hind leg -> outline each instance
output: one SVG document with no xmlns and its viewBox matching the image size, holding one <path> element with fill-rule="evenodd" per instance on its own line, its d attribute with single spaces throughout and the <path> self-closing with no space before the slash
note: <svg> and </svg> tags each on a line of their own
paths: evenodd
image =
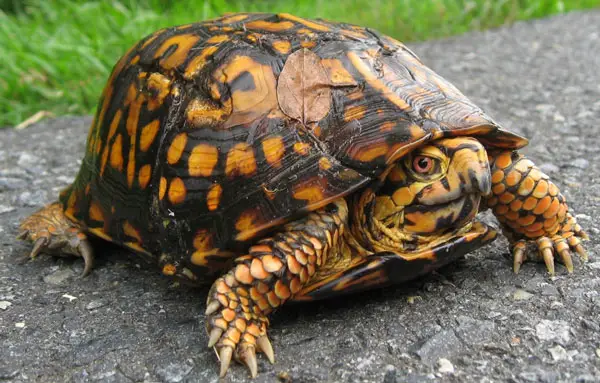
<svg viewBox="0 0 600 383">
<path fill-rule="evenodd" d="M 49 253 L 59 256 L 76 256 L 84 258 L 85 266 L 82 275 L 84 276 L 88 274 L 92 268 L 93 262 L 93 251 L 85 233 L 75 224 L 64 215 L 62 204 L 56 202 L 46 206 L 23 220 L 20 225 L 20 234 L 16 237 L 19 239 L 28 240 L 33 242 L 33 248 L 28 257 L 34 258 L 41 253 Z"/>
</svg>

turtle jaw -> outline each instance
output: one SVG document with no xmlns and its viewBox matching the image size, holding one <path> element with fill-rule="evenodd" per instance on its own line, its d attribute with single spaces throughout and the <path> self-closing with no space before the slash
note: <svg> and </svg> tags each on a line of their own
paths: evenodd
<svg viewBox="0 0 600 383">
<path fill-rule="evenodd" d="M 405 208 L 403 213 L 404 219 L 403 230 L 408 233 L 412 233 L 424 237 L 434 237 L 445 233 L 459 230 L 473 221 L 479 209 L 481 195 L 477 193 L 469 193 L 447 202 L 435 205 L 412 205 Z"/>
<path fill-rule="evenodd" d="M 376 251 L 393 251 L 405 253 L 417 253 L 434 248 L 441 244 L 451 242 L 471 231 L 476 223 L 482 225 L 475 219 L 479 209 L 481 194 L 477 193 L 468 193 L 450 201 L 434 205 L 424 205 L 420 204 L 408 206 L 398 215 L 401 218 L 393 221 L 379 219 L 372 217 L 369 230 L 373 239 L 372 248 Z"/>
</svg>

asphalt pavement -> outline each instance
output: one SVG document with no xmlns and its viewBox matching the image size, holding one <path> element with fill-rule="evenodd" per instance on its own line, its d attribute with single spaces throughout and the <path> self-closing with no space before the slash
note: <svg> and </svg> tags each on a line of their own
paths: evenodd
<svg viewBox="0 0 600 383">
<path fill-rule="evenodd" d="M 286 306 L 273 316 L 270 332 L 276 355 L 275 366 L 259 356 L 259 375 L 255 382 L 291 381 L 296 382 L 600 382 L 600 95 L 600 11 L 578 12 L 453 38 L 409 45 L 427 64 L 444 76 L 503 125 L 530 138 L 531 144 L 523 151 L 547 172 L 563 191 L 579 221 L 592 237 L 585 245 L 592 259 L 585 266 L 577 262 L 572 276 L 560 265 L 555 278 L 549 278 L 542 264 L 526 264 L 519 275 L 512 274 L 506 239 L 501 239 L 440 271 L 409 283 L 329 301 Z M 42 257 L 22 265 L 18 259 L 30 252 L 30 246 L 15 239 L 18 221 L 57 197 L 58 191 L 72 181 L 80 164 L 91 117 L 70 117 L 44 121 L 20 131 L 0 129 L 0 382 L 217 382 L 218 366 L 214 352 L 206 348 L 207 338 L 203 326 L 206 290 L 178 287 L 139 257 L 111 245 L 99 245 L 97 265 L 89 277 L 79 278 L 84 264 L 79 260 Z M 250 382 L 246 368 L 234 363 L 224 382 Z"/>
</svg>

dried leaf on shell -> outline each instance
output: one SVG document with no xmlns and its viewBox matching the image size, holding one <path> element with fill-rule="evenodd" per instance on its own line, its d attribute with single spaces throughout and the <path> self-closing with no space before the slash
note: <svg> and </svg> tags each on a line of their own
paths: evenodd
<svg viewBox="0 0 600 383">
<path fill-rule="evenodd" d="M 285 114 L 306 124 L 319 121 L 328 114 L 331 104 L 331 88 L 330 81 L 318 55 L 304 48 L 293 53 L 289 56 L 279 77 L 277 88 L 277 97 L 281 109 Z"/>
</svg>

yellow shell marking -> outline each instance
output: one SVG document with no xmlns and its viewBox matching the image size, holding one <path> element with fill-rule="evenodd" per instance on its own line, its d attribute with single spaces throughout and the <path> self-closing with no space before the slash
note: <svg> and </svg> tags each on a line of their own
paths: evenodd
<svg viewBox="0 0 600 383">
<path fill-rule="evenodd" d="M 350 86 L 357 85 L 356 79 L 348 72 L 339 59 L 322 59 L 321 62 L 325 69 L 328 71 L 330 80 L 332 85 L 339 86 Z"/>
<path fill-rule="evenodd" d="M 316 46 L 316 42 L 314 41 L 302 41 L 300 45 L 301 45 L 301 47 L 308 49 L 314 48 Z"/>
<path fill-rule="evenodd" d="M 246 14 L 236 14 L 238 15 L 234 15 L 221 19 L 221 22 L 224 24 L 229 24 L 238 22 L 244 20 L 248 18 L 248 15 Z"/>
<path fill-rule="evenodd" d="M 251 209 L 244 212 L 240 215 L 236 222 L 235 227 L 239 232 L 251 231 L 255 229 L 254 221 L 257 219 L 257 215 L 256 211 Z"/>
<path fill-rule="evenodd" d="M 208 58 L 214 54 L 218 50 L 218 46 L 210 46 L 203 49 L 201 53 L 193 58 L 188 64 L 184 73 L 184 79 L 191 79 L 197 75 L 200 71 L 206 64 Z"/>
<path fill-rule="evenodd" d="M 186 196 L 186 190 L 185 185 L 182 179 L 178 177 L 176 177 L 171 180 L 169 187 L 168 194 L 169 201 L 173 204 L 178 204 L 184 201 Z"/>
<path fill-rule="evenodd" d="M 250 56 L 236 56 L 214 72 L 215 80 L 225 83 L 231 84 L 241 75 L 245 73 L 251 76 L 254 84 L 254 88 L 249 90 L 238 89 L 232 91 L 231 98 L 232 106 L 232 113 L 227 122 L 227 126 L 233 126 L 253 121 L 260 116 L 267 114 L 271 111 L 279 108 L 276 91 L 277 81 L 270 66 L 261 64 L 255 61 Z"/>
<path fill-rule="evenodd" d="M 350 154 L 353 158 L 359 161 L 364 162 L 368 162 L 373 160 L 378 157 L 386 155 L 388 153 L 389 147 L 386 142 L 381 142 L 377 143 L 373 143 L 364 148 L 362 148 L 356 152 Z"/>
<path fill-rule="evenodd" d="M 294 144 L 293 148 L 296 153 L 303 156 L 309 154 L 310 146 L 310 144 L 301 142 L 298 142 Z"/>
<path fill-rule="evenodd" d="M 358 31 L 356 31 L 345 29 L 343 29 L 339 32 L 343 35 L 351 37 L 355 39 L 366 39 L 367 37 L 367 35 Z"/>
<path fill-rule="evenodd" d="M 284 40 L 280 40 L 272 43 L 272 47 L 278 52 L 282 54 L 286 54 L 290 52 L 291 47 L 291 43 L 288 41 Z"/>
<path fill-rule="evenodd" d="M 196 233 L 194 237 L 193 244 L 194 248 L 197 250 L 205 251 L 213 248 L 212 239 L 212 235 L 208 230 L 204 229 L 199 229 Z"/>
<path fill-rule="evenodd" d="M 138 243 L 142 243 L 142 239 L 137 229 L 133 227 L 129 221 L 125 221 L 123 225 L 123 232 L 127 235 L 135 239 Z"/>
<path fill-rule="evenodd" d="M 345 122 L 349 122 L 355 120 L 359 120 L 363 119 L 366 112 L 368 108 L 364 105 L 355 105 L 357 106 L 348 107 L 345 111 L 344 116 L 344 120 Z"/>
<path fill-rule="evenodd" d="M 124 162 L 122 151 L 122 134 L 118 134 L 113 144 L 111 149 L 109 162 L 112 167 L 117 170 L 121 172 L 123 169 L 123 160 Z"/>
<path fill-rule="evenodd" d="M 284 143 L 282 137 L 277 136 L 266 139 L 262 142 L 262 146 L 265 157 L 267 162 L 271 165 L 277 167 L 281 167 L 281 160 L 285 153 L 285 148 Z"/>
<path fill-rule="evenodd" d="M 209 211 L 213 211 L 217 209 L 219 205 L 223 189 L 222 189 L 221 185 L 217 184 L 213 184 L 209 189 L 207 195 L 207 207 Z"/>
<path fill-rule="evenodd" d="M 116 111 L 110 126 L 107 140 L 107 145 L 105 145 L 101 160 L 100 174 L 102 177 L 107 162 L 109 153 L 109 149 L 110 149 L 108 144 L 114 135 L 119 125 L 122 114 L 122 110 L 120 109 Z"/>
<path fill-rule="evenodd" d="M 294 21 L 312 29 L 325 32 L 330 31 L 330 28 L 324 25 L 308 20 L 289 14 L 285 13 L 282 13 L 278 15 L 281 19 L 286 19 Z"/>
<path fill-rule="evenodd" d="M 92 201 L 90 205 L 88 215 L 89 213 L 89 218 L 95 221 L 102 222 L 102 224 L 105 220 L 103 211 L 99 204 L 95 201 Z"/>
<path fill-rule="evenodd" d="M 302 186 L 294 188 L 293 193 L 293 197 L 298 200 L 306 200 L 309 205 L 315 203 L 317 203 L 325 199 L 322 188 L 320 186 L 310 185 L 308 186 Z"/>
<path fill-rule="evenodd" d="M 190 125 L 197 127 L 211 126 L 223 121 L 228 117 L 229 117 L 232 111 L 232 104 L 231 100 L 224 103 L 222 108 L 218 108 L 214 103 L 210 103 L 205 100 L 199 99 L 193 99 L 188 105 L 186 109 L 186 117 Z"/>
<path fill-rule="evenodd" d="M 127 94 L 123 103 L 125 106 L 129 106 L 137 97 L 138 93 L 137 89 L 137 85 L 134 81 L 133 83 L 131 83 L 127 91 Z"/>
<path fill-rule="evenodd" d="M 167 162 L 172 165 L 178 162 L 185 148 L 187 141 L 187 133 L 179 133 L 173 140 L 167 152 Z"/>
<path fill-rule="evenodd" d="M 229 36 L 227 35 L 215 35 L 217 36 L 213 36 L 206 41 L 207 43 L 212 44 L 218 44 L 226 41 L 229 40 Z"/>
<path fill-rule="evenodd" d="M 163 103 L 166 96 L 170 93 L 171 87 L 171 80 L 165 76 L 159 73 L 153 73 L 148 77 L 146 86 L 149 91 L 151 91 L 152 97 L 149 97 L 147 107 L 149 111 L 153 111 L 159 108 Z"/>
<path fill-rule="evenodd" d="M 397 106 L 402 110 L 413 110 L 407 102 L 399 97 L 393 92 L 391 92 L 385 81 L 382 81 L 372 70 L 371 66 L 366 63 L 359 55 L 358 53 L 352 51 L 347 53 L 350 60 L 353 65 L 364 77 L 367 82 L 374 88 L 380 91 L 384 97 Z M 393 72 L 388 70 L 388 74 Z"/>
<path fill-rule="evenodd" d="M 156 136 L 160 127 L 160 120 L 156 119 L 143 127 L 141 132 L 140 143 L 140 150 L 145 153 L 150 147 Z"/>
<path fill-rule="evenodd" d="M 166 192 L 167 185 L 167 181 L 164 176 L 160 178 L 159 189 L 159 198 L 161 201 L 164 197 Z"/>
<path fill-rule="evenodd" d="M 319 168 L 323 170 L 327 170 L 331 168 L 332 166 L 331 162 L 330 161 L 327 157 L 321 157 L 319 160 Z"/>
<path fill-rule="evenodd" d="M 238 175 L 249 176 L 253 175 L 257 169 L 257 165 L 252 147 L 245 143 L 238 143 L 230 151 L 227 156 L 225 171 L 226 175 L 230 177 Z"/>
<path fill-rule="evenodd" d="M 137 130 L 139 122 L 139 117 L 141 106 L 141 104 L 145 101 L 144 97 L 140 95 L 136 100 L 130 107 L 126 124 L 126 128 L 130 138 L 129 153 L 128 163 L 127 168 L 127 175 L 128 185 L 131 189 L 135 176 L 135 164 L 136 146 Z"/>
<path fill-rule="evenodd" d="M 195 146 L 190 154 L 188 161 L 188 169 L 190 176 L 197 177 L 210 177 L 218 160 L 218 151 L 216 147 L 206 144 L 199 144 Z"/>
<path fill-rule="evenodd" d="M 290 21 L 274 22 L 269 22 L 262 20 L 253 21 L 244 25 L 248 29 L 257 29 L 266 30 L 272 32 L 277 32 L 287 30 L 292 28 L 296 25 Z"/>
<path fill-rule="evenodd" d="M 182 64 L 188 56 L 190 49 L 199 41 L 199 37 L 191 34 L 176 35 L 163 42 L 159 49 L 155 53 L 154 57 L 157 58 L 161 57 L 172 45 L 177 45 L 175 51 L 168 56 L 160 60 L 161 67 L 167 70 L 172 69 Z"/>
<path fill-rule="evenodd" d="M 149 182 L 151 177 L 151 173 L 152 169 L 150 164 L 145 164 L 139 169 L 138 178 L 138 182 L 141 188 L 144 189 L 146 188 Z"/>
</svg>

